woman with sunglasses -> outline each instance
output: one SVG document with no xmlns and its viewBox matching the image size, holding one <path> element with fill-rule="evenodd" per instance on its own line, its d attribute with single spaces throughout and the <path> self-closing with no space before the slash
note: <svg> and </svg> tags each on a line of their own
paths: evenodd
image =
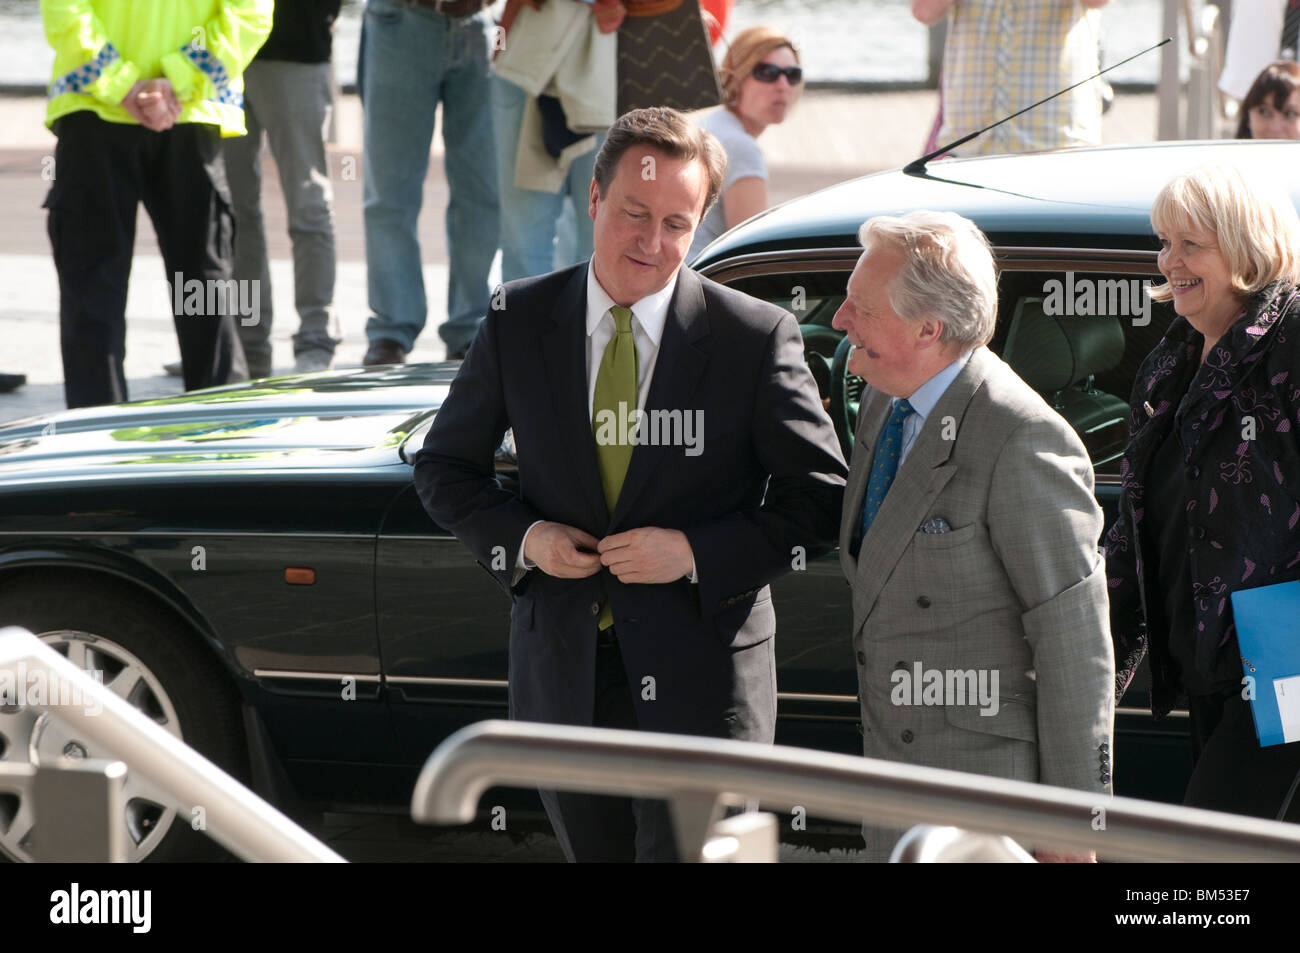
<svg viewBox="0 0 1300 953">
<path fill-rule="evenodd" d="M 719 139 L 727 154 L 728 166 L 720 199 L 708 212 L 698 229 L 687 260 L 728 229 L 768 208 L 767 168 L 756 139 L 769 125 L 782 122 L 799 94 L 803 77 L 796 50 L 789 39 L 772 27 L 754 27 L 741 32 L 731 44 L 720 68 L 724 107 L 701 117 L 698 123 Z"/>
</svg>

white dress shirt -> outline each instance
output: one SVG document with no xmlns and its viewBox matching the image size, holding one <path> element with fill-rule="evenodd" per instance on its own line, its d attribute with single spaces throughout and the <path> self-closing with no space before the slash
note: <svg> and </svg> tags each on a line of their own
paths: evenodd
<svg viewBox="0 0 1300 953">
<path fill-rule="evenodd" d="M 633 337 L 637 353 L 638 410 L 644 410 L 667 318 L 669 305 L 677 283 L 677 272 L 664 288 L 631 304 Z M 597 280 L 593 263 L 589 261 L 587 270 L 586 305 L 586 363 L 588 406 L 587 417 L 590 423 L 594 410 L 594 394 L 599 367 L 605 350 L 616 332 L 616 324 L 610 310 L 616 304 Z M 540 521 L 536 521 L 525 533 L 517 557 L 513 582 L 517 584 L 524 571 L 535 568 L 523 555 L 528 534 Z M 697 581 L 693 565 L 690 580 Z"/>
</svg>

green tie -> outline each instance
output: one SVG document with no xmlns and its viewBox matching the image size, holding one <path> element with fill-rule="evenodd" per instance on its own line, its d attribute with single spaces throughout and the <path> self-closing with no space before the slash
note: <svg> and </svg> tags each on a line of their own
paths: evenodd
<svg viewBox="0 0 1300 953">
<path fill-rule="evenodd" d="M 608 510 L 613 513 L 632 456 L 633 446 L 628 438 L 632 429 L 631 415 L 636 410 L 638 394 L 638 360 L 631 326 L 632 312 L 627 308 L 615 306 L 610 309 L 616 325 L 616 332 L 607 345 L 598 370 L 593 399 L 593 427 L 596 439 L 599 468 Z"/>
<path fill-rule="evenodd" d="M 633 315 L 630 309 L 617 306 L 610 308 L 616 327 L 616 332 L 609 342 L 602 357 L 596 380 L 593 403 L 593 424 L 600 474 L 608 510 L 612 513 L 618 500 L 634 447 L 628 438 L 632 430 L 631 414 L 637 409 L 638 387 L 638 361 L 631 323 Z M 608 628 L 613 622 L 611 607 L 606 602 L 597 621 L 600 629 Z"/>
</svg>

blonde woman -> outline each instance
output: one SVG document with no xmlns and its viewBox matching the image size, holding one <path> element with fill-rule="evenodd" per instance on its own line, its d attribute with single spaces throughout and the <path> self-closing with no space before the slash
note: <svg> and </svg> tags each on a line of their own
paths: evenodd
<svg viewBox="0 0 1300 953">
<path fill-rule="evenodd" d="M 721 198 L 701 221 L 687 260 L 728 229 L 768 208 L 767 167 L 756 140 L 769 125 L 782 123 L 802 89 L 802 73 L 797 52 L 789 39 L 772 27 L 754 27 L 741 32 L 731 44 L 720 68 L 724 106 L 700 118 L 699 124 L 717 137 L 727 153 L 728 165 Z"/>
<path fill-rule="evenodd" d="M 1150 291 L 1155 300 L 1171 300 L 1177 317 L 1137 373 L 1132 400 L 1131 435 L 1121 468 L 1124 486 L 1119 517 L 1105 541 L 1118 685 L 1125 689 L 1144 654 L 1150 657 L 1152 713 L 1163 716 L 1187 695 L 1195 766 L 1184 800 L 1187 805 L 1268 818 L 1281 817 L 1300 766 L 1300 743 L 1260 747 L 1243 690 L 1243 669 L 1230 597 L 1233 592 L 1300 578 L 1300 287 L 1300 219 L 1286 194 L 1265 189 L 1232 167 L 1209 166 L 1176 176 L 1156 197 L 1150 218 L 1161 244 L 1157 265 L 1166 282 Z M 1285 819 L 1300 818 L 1300 800 L 1293 799 Z"/>
</svg>

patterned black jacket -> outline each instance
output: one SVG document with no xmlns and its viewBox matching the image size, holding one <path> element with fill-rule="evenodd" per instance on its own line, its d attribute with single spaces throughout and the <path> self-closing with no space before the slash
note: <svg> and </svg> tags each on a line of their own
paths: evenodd
<svg viewBox="0 0 1300 953">
<path fill-rule="evenodd" d="M 1300 578 L 1300 289 L 1276 282 L 1250 299 L 1245 313 L 1217 343 L 1203 365 L 1198 365 L 1205 338 L 1179 316 L 1139 369 L 1133 392 L 1130 442 L 1121 465 L 1123 488 L 1119 517 L 1105 539 L 1117 679 L 1117 697 L 1122 696 L 1144 654 L 1150 651 L 1152 713 L 1161 716 L 1172 709 L 1182 686 L 1168 650 L 1168 633 L 1148 631 L 1146 601 L 1153 598 L 1154 572 L 1144 568 L 1140 544 L 1145 480 L 1151 457 L 1172 426 L 1178 429 L 1189 485 L 1195 488 L 1187 500 L 1188 546 L 1196 624 L 1196 666 L 1208 675 L 1221 652 L 1238 653 L 1229 597 L 1232 592 Z"/>
</svg>

